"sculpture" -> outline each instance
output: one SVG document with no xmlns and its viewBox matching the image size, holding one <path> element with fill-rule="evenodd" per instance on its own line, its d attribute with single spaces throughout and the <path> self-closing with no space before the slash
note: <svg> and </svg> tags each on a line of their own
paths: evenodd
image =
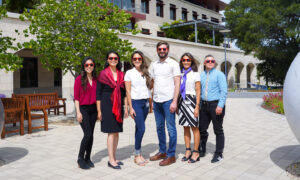
<svg viewBox="0 0 300 180">
<path fill-rule="evenodd" d="M 300 89 L 300 52 L 299 52 L 290 66 L 288 72 L 286 76 L 284 85 L 283 94 L 284 111 L 290 127 L 293 132 L 300 143 L 300 95 L 299 97 Z"/>
</svg>

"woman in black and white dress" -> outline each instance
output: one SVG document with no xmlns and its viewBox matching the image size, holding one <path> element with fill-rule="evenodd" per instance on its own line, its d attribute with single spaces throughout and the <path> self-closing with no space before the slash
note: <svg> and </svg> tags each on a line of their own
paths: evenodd
<svg viewBox="0 0 300 180">
<path fill-rule="evenodd" d="M 182 71 L 180 90 L 180 96 L 178 106 L 179 124 L 184 127 L 184 137 L 186 149 L 185 155 L 182 159 L 182 161 L 187 161 L 190 163 L 194 163 L 200 160 L 200 156 L 198 150 L 200 138 L 200 133 L 198 128 L 199 124 L 200 99 L 200 74 L 197 72 L 198 70 L 196 63 L 193 57 L 190 53 L 184 53 L 181 58 L 180 65 L 181 73 Z M 194 137 L 194 149 L 192 152 L 190 145 L 191 140 L 191 136 L 190 129 L 192 130 Z"/>
</svg>

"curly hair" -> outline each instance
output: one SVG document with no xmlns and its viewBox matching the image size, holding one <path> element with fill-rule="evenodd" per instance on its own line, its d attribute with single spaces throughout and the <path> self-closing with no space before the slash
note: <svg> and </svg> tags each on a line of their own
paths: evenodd
<svg viewBox="0 0 300 180">
<path fill-rule="evenodd" d="M 140 68 L 143 73 L 143 74 L 146 78 L 146 84 L 149 90 L 150 89 L 152 88 L 152 84 L 150 75 L 148 69 L 148 65 L 146 61 L 145 62 L 144 54 L 140 51 L 136 50 L 138 51 L 134 51 L 131 56 L 131 63 L 134 67 L 133 62 L 133 57 L 135 54 L 139 54 L 142 58 L 142 63 L 140 67 Z"/>
</svg>

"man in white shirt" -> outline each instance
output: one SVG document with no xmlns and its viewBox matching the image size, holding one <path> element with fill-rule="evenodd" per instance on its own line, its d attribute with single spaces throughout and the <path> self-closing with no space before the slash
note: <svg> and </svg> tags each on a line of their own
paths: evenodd
<svg viewBox="0 0 300 180">
<path fill-rule="evenodd" d="M 159 58 L 159 60 L 152 63 L 150 67 L 150 75 L 154 81 L 154 94 L 153 99 L 154 111 L 159 142 L 159 152 L 155 155 L 149 158 L 152 161 L 163 159 L 159 164 L 161 166 L 166 166 L 176 162 L 175 154 L 177 141 L 177 134 L 175 120 L 175 112 L 177 108 L 177 101 L 179 92 L 180 82 L 180 71 L 179 64 L 175 61 L 168 57 L 169 48 L 169 44 L 166 42 L 159 42 L 157 45 L 157 51 Z M 166 144 L 165 123 L 167 124 L 167 128 L 169 136 L 169 148 L 167 152 L 166 148 Z"/>
</svg>

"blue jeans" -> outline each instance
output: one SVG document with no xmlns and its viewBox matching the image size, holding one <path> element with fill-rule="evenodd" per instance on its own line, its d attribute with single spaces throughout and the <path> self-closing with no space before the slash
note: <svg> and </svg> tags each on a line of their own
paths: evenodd
<svg viewBox="0 0 300 180">
<path fill-rule="evenodd" d="M 135 155 L 140 155 L 141 151 L 141 146 L 142 140 L 145 130 L 145 121 L 147 117 L 149 110 L 149 106 L 148 99 L 142 99 L 140 100 L 132 100 L 132 106 L 135 111 L 136 114 L 135 119 L 136 126 L 135 135 Z"/>
<path fill-rule="evenodd" d="M 162 102 L 163 103 L 154 102 L 154 111 L 156 123 L 157 133 L 159 141 L 159 152 L 162 153 L 167 153 L 167 157 L 174 157 L 175 155 L 177 140 L 177 134 L 175 120 L 175 113 L 171 113 L 170 110 L 170 105 L 172 102 L 172 100 L 168 100 L 170 101 Z M 166 121 L 169 138 L 169 148 L 167 152 L 166 151 L 166 140 L 165 127 L 165 123 Z"/>
</svg>

